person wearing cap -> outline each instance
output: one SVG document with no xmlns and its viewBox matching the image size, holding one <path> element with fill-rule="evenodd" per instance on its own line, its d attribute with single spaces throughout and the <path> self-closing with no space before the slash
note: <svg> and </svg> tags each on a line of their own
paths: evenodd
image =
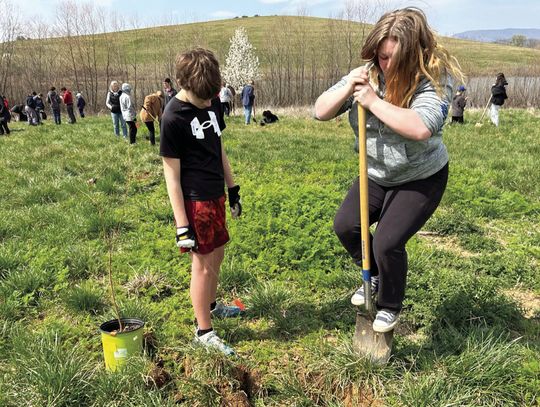
<svg viewBox="0 0 540 407">
<path fill-rule="evenodd" d="M 463 124 L 464 122 L 463 115 L 464 117 L 464 109 L 466 105 L 467 99 L 464 95 L 466 88 L 462 85 L 460 85 L 456 93 L 453 98 L 452 105 L 452 119 L 451 123 L 459 123 Z"/>
</svg>

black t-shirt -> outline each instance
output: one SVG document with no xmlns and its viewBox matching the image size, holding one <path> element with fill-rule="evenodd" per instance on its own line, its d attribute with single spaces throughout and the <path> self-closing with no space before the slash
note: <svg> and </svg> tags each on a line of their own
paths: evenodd
<svg viewBox="0 0 540 407">
<path fill-rule="evenodd" d="M 224 177 L 221 147 L 221 133 L 226 127 L 219 98 L 213 99 L 210 108 L 200 109 L 189 103 L 182 101 L 175 97 L 166 106 L 162 117 L 160 143 L 160 156 L 180 159 L 181 165 L 181 182 L 184 198 L 198 201 L 215 199 L 224 195 Z"/>
</svg>

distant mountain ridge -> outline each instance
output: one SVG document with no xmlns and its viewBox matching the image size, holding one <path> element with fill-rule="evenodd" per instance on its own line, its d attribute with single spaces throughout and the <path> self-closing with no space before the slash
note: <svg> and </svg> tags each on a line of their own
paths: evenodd
<svg viewBox="0 0 540 407">
<path fill-rule="evenodd" d="M 456 38 L 466 39 L 484 42 L 491 42 L 510 39 L 515 35 L 522 35 L 529 39 L 540 39 L 540 29 L 532 28 L 527 29 L 521 28 L 509 28 L 505 29 L 476 30 L 466 31 L 452 35 Z"/>
</svg>

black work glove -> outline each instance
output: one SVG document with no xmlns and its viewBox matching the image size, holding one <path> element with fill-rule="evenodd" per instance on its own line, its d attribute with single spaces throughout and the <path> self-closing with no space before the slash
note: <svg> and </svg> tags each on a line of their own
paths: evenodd
<svg viewBox="0 0 540 407">
<path fill-rule="evenodd" d="M 177 227 L 176 232 L 176 244 L 178 248 L 193 249 L 197 249 L 197 243 L 195 235 L 193 230 L 190 225 L 186 225 L 188 226 Z"/>
<path fill-rule="evenodd" d="M 237 218 L 241 216 L 242 210 L 241 201 L 239 193 L 240 188 L 239 184 L 235 186 L 230 188 L 228 188 L 228 194 L 229 204 L 231 212 L 231 216 L 236 219 Z"/>
</svg>

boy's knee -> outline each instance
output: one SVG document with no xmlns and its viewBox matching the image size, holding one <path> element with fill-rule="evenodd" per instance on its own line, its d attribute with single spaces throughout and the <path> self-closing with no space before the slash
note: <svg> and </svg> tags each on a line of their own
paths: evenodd
<svg viewBox="0 0 540 407">
<path fill-rule="evenodd" d="M 209 265 L 192 264 L 192 273 L 195 273 L 206 277 L 212 275 L 214 272 L 213 268 Z"/>
</svg>

